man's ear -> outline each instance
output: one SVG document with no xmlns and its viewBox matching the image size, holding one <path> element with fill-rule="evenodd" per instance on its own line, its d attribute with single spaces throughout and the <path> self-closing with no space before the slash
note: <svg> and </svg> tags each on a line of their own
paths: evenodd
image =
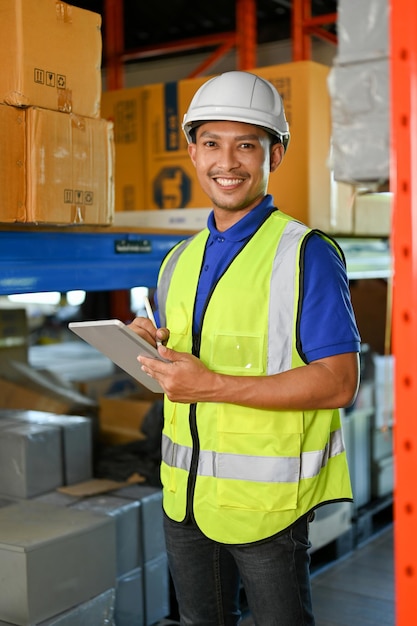
<svg viewBox="0 0 417 626">
<path fill-rule="evenodd" d="M 188 152 L 192 162 L 195 167 L 196 162 L 195 159 L 196 148 L 196 144 L 195 143 L 191 143 L 189 144 L 188 145 Z"/>
<path fill-rule="evenodd" d="M 278 167 L 283 159 L 284 153 L 284 147 L 281 143 L 277 142 L 272 145 L 270 151 L 270 173 L 274 172 Z"/>
</svg>

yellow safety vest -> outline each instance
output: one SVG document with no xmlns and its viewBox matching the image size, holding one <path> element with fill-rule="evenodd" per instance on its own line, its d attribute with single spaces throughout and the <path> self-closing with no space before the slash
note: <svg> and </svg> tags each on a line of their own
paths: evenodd
<svg viewBox="0 0 417 626">
<path fill-rule="evenodd" d="M 295 411 L 256 409 L 233 404 L 215 403 L 179 404 L 165 398 L 161 472 L 164 510 L 171 519 L 182 522 L 190 512 L 204 534 L 217 542 L 236 544 L 253 542 L 267 538 L 287 528 L 300 517 L 324 502 L 352 499 L 339 410 Z M 311 230 L 277 210 L 265 222 L 234 259 L 213 290 L 203 316 L 201 335 L 193 338 L 192 319 L 195 297 L 208 231 L 204 231 L 180 244 L 169 254 L 162 265 L 158 282 L 158 300 L 161 323 L 170 329 L 169 348 L 197 355 L 207 367 L 219 373 L 242 376 L 265 376 L 306 365 L 297 349 L 300 288 L 302 281 L 302 248 Z"/>
</svg>

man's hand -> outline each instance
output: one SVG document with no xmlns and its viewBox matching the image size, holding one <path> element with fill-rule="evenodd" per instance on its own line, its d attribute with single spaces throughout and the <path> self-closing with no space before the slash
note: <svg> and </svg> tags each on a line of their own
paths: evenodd
<svg viewBox="0 0 417 626">
<path fill-rule="evenodd" d="M 214 374 L 196 357 L 187 353 L 179 352 L 170 349 L 162 345 L 158 345 L 158 351 L 161 357 L 170 362 L 165 362 L 150 358 L 141 356 L 138 359 L 142 366 L 142 370 L 160 383 L 165 393 L 171 401 L 183 403 L 191 403 L 201 401 L 211 401 L 211 392 Z"/>
<path fill-rule="evenodd" d="M 133 331 L 144 339 L 153 346 L 156 347 L 161 344 L 165 344 L 169 338 L 169 330 L 166 328 L 158 328 L 157 330 L 149 318 L 141 317 L 137 317 L 127 326 Z"/>
</svg>

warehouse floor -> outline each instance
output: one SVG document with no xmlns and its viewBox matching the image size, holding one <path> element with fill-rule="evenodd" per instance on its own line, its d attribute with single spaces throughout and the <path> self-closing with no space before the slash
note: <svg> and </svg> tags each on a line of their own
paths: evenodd
<svg viewBox="0 0 417 626">
<path fill-rule="evenodd" d="M 348 555 L 332 563 L 313 573 L 312 578 L 313 603 L 317 626 L 380 626 L 393 626 L 395 621 L 394 574 L 393 551 L 393 528 L 391 524 Z M 242 622 L 242 626 L 254 626 L 254 621 L 248 615 Z"/>
</svg>

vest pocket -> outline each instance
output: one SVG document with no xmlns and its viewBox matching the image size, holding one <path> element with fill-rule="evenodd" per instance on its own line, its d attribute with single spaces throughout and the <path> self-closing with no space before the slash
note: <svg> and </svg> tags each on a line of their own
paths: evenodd
<svg viewBox="0 0 417 626">
<path fill-rule="evenodd" d="M 220 334 L 215 333 L 213 337 L 211 348 L 209 367 L 217 371 L 230 374 L 237 374 L 258 375 L 264 373 L 263 361 L 265 344 L 265 337 L 263 334 L 233 333 L 228 334 L 224 333 Z"/>
<path fill-rule="evenodd" d="M 304 426 L 303 412 L 270 411 L 238 406 L 218 405 L 218 438 L 216 464 L 218 507 L 258 511 L 282 511 L 297 509 L 299 484 L 301 468 L 301 450 Z"/>
</svg>

